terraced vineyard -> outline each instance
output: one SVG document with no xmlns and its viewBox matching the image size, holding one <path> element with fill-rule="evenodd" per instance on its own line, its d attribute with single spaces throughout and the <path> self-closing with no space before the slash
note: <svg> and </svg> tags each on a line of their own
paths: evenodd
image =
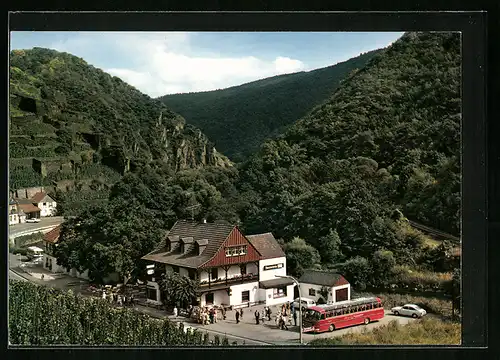
<svg viewBox="0 0 500 360">
<path fill-rule="evenodd" d="M 106 201 L 110 188 L 126 171 L 157 161 L 174 170 L 207 166 L 232 166 L 231 162 L 224 156 L 216 151 L 212 144 L 198 129 L 185 124 L 185 120 L 170 110 L 166 106 L 133 88 L 119 79 L 91 66 L 81 59 L 69 54 L 41 48 L 35 48 L 30 50 L 13 50 L 10 55 L 10 98 L 9 105 L 10 117 L 9 128 L 10 189 L 44 186 L 55 196 L 64 211 L 71 214 L 84 207 Z"/>
</svg>

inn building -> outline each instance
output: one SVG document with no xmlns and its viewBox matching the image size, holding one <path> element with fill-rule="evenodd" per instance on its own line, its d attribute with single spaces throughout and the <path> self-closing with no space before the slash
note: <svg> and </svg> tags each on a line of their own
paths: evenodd
<svg viewBox="0 0 500 360">
<path fill-rule="evenodd" d="M 141 258 L 149 262 L 148 268 L 150 276 L 147 283 L 147 296 L 150 303 L 162 304 L 161 293 L 158 282 L 164 272 L 176 272 L 199 282 L 200 286 L 200 306 L 231 306 L 235 308 L 260 304 L 273 305 L 292 301 L 294 285 L 290 279 L 275 277 L 286 275 L 286 258 L 284 252 L 271 233 L 245 236 L 237 226 L 224 223 L 212 223 L 181 220 L 174 224 L 161 247 Z"/>
</svg>

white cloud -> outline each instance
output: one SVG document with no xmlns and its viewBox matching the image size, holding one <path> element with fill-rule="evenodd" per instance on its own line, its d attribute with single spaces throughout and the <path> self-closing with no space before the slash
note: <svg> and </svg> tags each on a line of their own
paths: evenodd
<svg viewBox="0 0 500 360">
<path fill-rule="evenodd" d="M 127 60 L 127 65 L 106 68 L 102 70 L 120 78 L 145 93 L 153 97 L 180 92 L 206 91 L 229 87 L 275 75 L 300 71 L 305 69 L 306 65 L 299 60 L 286 57 L 278 57 L 273 60 L 266 60 L 253 56 L 234 57 L 219 55 L 202 56 L 196 54 L 196 48 L 190 46 L 190 33 L 165 33 L 81 33 L 78 37 L 54 44 L 52 47 L 61 51 L 67 51 L 79 56 L 89 47 L 115 55 L 119 64 Z M 103 67 L 99 63 L 94 66 Z"/>
</svg>

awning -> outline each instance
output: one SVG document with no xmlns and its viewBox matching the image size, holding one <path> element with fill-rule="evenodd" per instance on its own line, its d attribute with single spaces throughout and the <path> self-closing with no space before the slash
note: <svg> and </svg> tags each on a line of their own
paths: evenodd
<svg viewBox="0 0 500 360">
<path fill-rule="evenodd" d="M 259 282 L 259 287 L 265 289 L 275 288 L 279 286 L 291 285 L 294 284 L 293 280 L 292 280 L 288 278 L 277 278 L 275 279 L 267 280 Z"/>
</svg>

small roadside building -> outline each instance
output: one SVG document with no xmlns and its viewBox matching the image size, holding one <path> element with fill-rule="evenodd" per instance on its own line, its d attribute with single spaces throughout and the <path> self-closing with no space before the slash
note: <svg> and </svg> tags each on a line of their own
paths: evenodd
<svg viewBox="0 0 500 360">
<path fill-rule="evenodd" d="M 299 281 L 302 296 L 310 298 L 317 302 L 320 298 L 324 299 L 326 303 L 333 303 L 351 300 L 351 293 L 350 284 L 342 275 L 335 272 L 331 272 L 318 270 L 305 270 Z"/>
<path fill-rule="evenodd" d="M 56 227 L 45 234 L 43 240 L 44 244 L 43 261 L 43 267 L 48 270 L 54 273 L 64 273 L 69 275 L 75 277 L 88 280 L 88 269 L 81 273 L 74 269 L 68 270 L 61 266 L 57 264 L 57 258 L 53 255 L 55 247 L 57 247 L 61 229 L 61 225 L 56 226 Z"/>
<path fill-rule="evenodd" d="M 26 219 L 26 215 L 23 210 L 19 207 L 19 203 L 15 199 L 11 198 L 9 200 L 9 225 L 14 225 L 20 223 L 24 223 Z"/>
</svg>

